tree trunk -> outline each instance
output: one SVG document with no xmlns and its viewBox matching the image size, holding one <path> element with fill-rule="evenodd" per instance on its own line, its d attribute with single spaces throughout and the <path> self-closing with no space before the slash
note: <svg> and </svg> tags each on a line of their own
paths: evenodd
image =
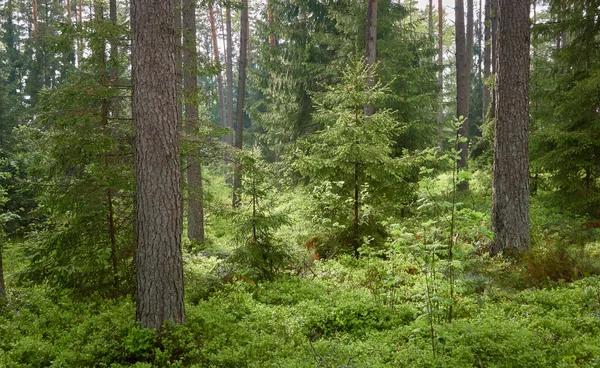
<svg viewBox="0 0 600 368">
<path fill-rule="evenodd" d="M 113 280 L 113 287 L 116 289 L 118 285 L 118 258 L 117 254 L 118 250 L 117 245 L 117 229 L 115 221 L 113 191 L 109 183 L 110 179 L 105 175 L 103 180 L 106 187 L 105 191 L 107 230 L 107 235 L 110 247 L 110 262 Z M 109 80 L 107 75 L 106 56 L 106 43 L 102 42 L 95 57 L 99 58 L 100 62 L 100 84 L 104 89 L 109 89 Z M 110 139 L 110 134 L 108 124 L 108 120 L 111 106 L 108 98 L 102 98 L 101 103 L 101 112 L 100 116 L 103 139 Z M 95 20 L 100 28 L 104 17 L 103 10 L 103 2 L 94 3 Z M 110 169 L 110 155 L 108 152 L 104 154 L 104 168 L 106 174 Z M 111 56 L 113 51 L 111 47 Z"/>
<path fill-rule="evenodd" d="M 226 118 L 226 128 L 229 128 L 230 133 L 225 136 L 225 142 L 229 147 L 233 147 L 233 67 L 233 59 L 232 55 L 233 51 L 232 26 L 231 15 L 231 6 L 227 2 L 226 7 L 226 65 L 227 93 Z M 226 183 L 231 184 L 231 178 L 227 169 L 225 169 Z M 226 167 L 228 162 L 230 161 L 230 156 L 228 151 L 226 151 L 224 156 Z"/>
<path fill-rule="evenodd" d="M 497 85 L 497 96 L 493 170 L 492 205 L 491 227 L 495 235 L 489 252 L 492 256 L 502 253 L 517 253 L 527 249 L 530 243 L 529 232 L 529 163 L 528 140 L 529 116 L 529 76 L 530 60 L 529 51 L 530 41 L 529 0 L 500 0 Z"/>
<path fill-rule="evenodd" d="M 211 1 L 208 5 L 210 25 L 211 27 L 211 35 L 213 50 L 213 58 L 214 62 L 218 69 L 217 76 L 216 74 L 219 100 L 220 125 L 224 127 L 226 126 L 224 93 L 220 59 L 219 50 L 217 39 L 217 35 L 216 26 L 213 8 L 214 4 Z"/>
<path fill-rule="evenodd" d="M 182 4 L 183 26 L 183 70 L 184 90 L 185 112 L 184 127 L 187 135 L 191 137 L 195 135 L 198 129 L 199 117 L 198 105 L 197 64 L 196 33 L 196 2 L 193 0 L 183 0 Z M 187 166 L 188 206 L 188 229 L 187 234 L 190 239 L 194 239 L 200 242 L 204 242 L 203 199 L 202 174 L 201 164 L 198 154 L 198 149 L 193 149 L 186 154 Z"/>
<path fill-rule="evenodd" d="M 483 90 L 483 123 L 488 122 L 488 111 L 490 107 L 491 93 L 490 89 L 488 85 L 491 72 L 491 61 L 492 63 L 491 54 L 492 43 L 491 36 L 491 7 L 490 0 L 485 0 L 484 25 L 484 68 L 483 75 L 484 79 Z"/>
<path fill-rule="evenodd" d="M 466 36 L 469 32 L 465 32 L 465 23 L 464 0 L 455 0 L 455 30 L 456 52 L 457 111 L 456 117 L 462 120 L 459 130 L 460 136 L 467 139 L 466 141 L 458 143 L 459 156 L 458 169 L 463 170 L 468 168 L 468 126 L 470 81 L 469 53 L 467 49 L 467 45 L 472 44 L 472 41 L 467 43 Z M 458 186 L 460 190 L 464 190 L 468 189 L 468 182 L 460 182 Z"/>
<path fill-rule="evenodd" d="M 444 108 L 443 104 L 444 102 L 443 95 L 444 97 L 443 78 L 444 67 L 443 62 L 443 5 L 442 0 L 438 0 L 438 59 L 437 61 L 439 70 L 438 73 L 438 85 L 440 89 L 439 92 L 439 104 L 437 117 L 438 127 L 438 135 L 441 139 L 443 132 L 443 128 L 442 124 L 444 119 Z"/>
<path fill-rule="evenodd" d="M 433 10 L 433 0 L 429 0 L 428 13 L 428 33 L 432 40 L 434 37 L 434 29 Z"/>
<path fill-rule="evenodd" d="M 38 9 L 37 0 L 32 0 L 32 5 L 33 21 L 34 33 L 34 37 L 36 44 L 39 40 L 38 19 Z"/>
<path fill-rule="evenodd" d="M 235 143 L 235 147 L 239 150 L 243 150 L 243 129 L 244 107 L 247 59 L 247 51 L 245 48 L 247 47 L 248 31 L 248 0 L 242 0 L 241 21 L 240 44 L 239 69 L 236 118 L 236 127 L 235 132 L 236 136 Z M 237 159 L 234 165 L 233 201 L 232 202 L 234 207 L 238 207 L 240 203 L 239 190 L 241 186 L 241 165 Z"/>
<path fill-rule="evenodd" d="M 368 0 L 367 19 L 365 42 L 366 56 L 366 63 L 370 68 L 374 68 L 376 63 L 376 52 L 377 30 L 377 0 Z M 375 111 L 375 107 L 371 104 L 369 104 L 364 106 L 364 112 L 366 117 L 373 115 Z M 367 85 L 371 89 L 375 84 L 375 74 L 373 73 L 368 76 Z"/>
<path fill-rule="evenodd" d="M 84 51 L 83 50 L 84 47 L 83 38 L 81 34 L 80 34 L 76 36 L 77 38 L 77 65 L 81 67 L 81 62 L 83 58 Z M 76 24 L 77 22 L 79 27 L 83 27 L 83 7 L 82 0 L 78 0 L 77 7 L 76 22 Z"/>
<path fill-rule="evenodd" d="M 177 124 L 177 95 L 175 75 L 175 37 L 173 0 L 131 0 L 132 61 L 133 103 L 132 109 L 135 131 L 136 177 L 135 218 L 136 236 L 136 266 L 137 277 L 136 310 L 137 320 L 143 328 L 159 329 L 167 319 L 178 323 L 184 323 L 184 298 L 181 241 L 182 222 L 181 212 L 180 170 Z"/>
<path fill-rule="evenodd" d="M 489 0 L 490 2 L 491 29 L 491 52 L 492 56 L 491 60 L 492 74 L 494 79 L 496 79 L 498 55 L 498 9 L 498 0 Z M 496 95 L 497 89 L 495 88 L 491 91 L 492 95 L 491 106 L 489 110 L 490 115 L 489 119 L 494 119 L 496 111 Z"/>
</svg>

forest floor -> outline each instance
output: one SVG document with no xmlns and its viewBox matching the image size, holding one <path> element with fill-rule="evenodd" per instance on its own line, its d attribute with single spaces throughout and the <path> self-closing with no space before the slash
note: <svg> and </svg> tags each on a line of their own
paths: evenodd
<svg viewBox="0 0 600 368">
<path fill-rule="evenodd" d="M 108 298 L 100 293 L 82 296 L 73 291 L 46 285 L 18 283 L 15 276 L 27 263 L 18 241 L 5 246 L 4 260 L 8 289 L 7 299 L 0 303 L 0 367 L 290 367 L 600 367 L 600 246 L 597 229 L 584 229 L 579 218 L 553 213 L 534 200 L 532 207 L 532 249 L 519 259 L 490 258 L 485 251 L 486 225 L 481 210 L 487 208 L 474 203 L 457 211 L 459 225 L 452 259 L 448 258 L 447 248 L 426 239 L 434 239 L 438 226 L 425 219 L 408 219 L 400 225 L 389 224 L 390 236 L 382 249 L 363 249 L 360 259 L 341 253 L 335 259 L 317 259 L 304 249 L 304 243 L 296 242 L 299 262 L 278 274 L 273 280 L 258 282 L 231 271 L 222 243 L 216 242 L 202 250 L 184 253 L 186 292 L 186 320 L 183 326 L 168 324 L 160 334 L 136 326 L 134 299 L 129 295 Z M 227 226 L 215 216 L 208 221 L 214 239 L 227 233 Z M 287 229 L 283 235 L 293 238 L 294 229 Z"/>
</svg>

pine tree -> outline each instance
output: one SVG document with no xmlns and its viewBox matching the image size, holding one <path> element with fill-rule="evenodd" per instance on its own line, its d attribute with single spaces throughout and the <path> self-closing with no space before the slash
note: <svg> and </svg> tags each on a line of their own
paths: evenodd
<svg viewBox="0 0 600 368">
<path fill-rule="evenodd" d="M 131 6 L 133 97 L 133 117 L 135 128 L 136 170 L 136 258 L 137 280 L 136 307 L 137 321 L 145 328 L 160 329 L 167 319 L 178 323 L 184 323 L 183 282 L 181 239 L 182 230 L 179 155 L 177 125 L 177 98 L 175 74 L 175 54 L 174 0 L 133 0 Z"/>
<path fill-rule="evenodd" d="M 502 253 L 517 253 L 528 249 L 530 243 L 529 232 L 529 78 L 530 59 L 529 54 L 530 39 L 529 0 L 500 0 L 499 49 L 498 53 L 497 96 L 494 144 L 494 156 L 492 200 L 491 228 L 495 234 L 490 250 L 491 255 Z"/>
</svg>

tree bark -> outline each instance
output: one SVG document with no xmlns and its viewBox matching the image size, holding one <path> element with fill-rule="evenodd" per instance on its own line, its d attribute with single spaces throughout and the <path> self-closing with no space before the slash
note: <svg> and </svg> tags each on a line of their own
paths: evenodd
<svg viewBox="0 0 600 368">
<path fill-rule="evenodd" d="M 367 67 L 374 68 L 376 63 L 376 52 L 377 30 L 377 0 L 368 0 L 366 34 L 365 38 L 366 60 Z M 375 107 L 371 103 L 364 106 L 364 112 L 366 117 L 373 115 L 375 111 Z M 367 85 L 371 89 L 375 84 L 375 74 L 373 73 L 368 76 Z"/>
<path fill-rule="evenodd" d="M 235 135 L 236 133 L 235 145 L 236 149 L 241 150 L 243 149 L 243 129 L 244 107 L 247 58 L 247 52 L 246 48 L 248 43 L 248 0 L 242 0 L 241 21 L 240 44 L 239 69 L 236 118 L 236 124 Z M 234 164 L 233 203 L 234 208 L 240 205 L 239 190 L 241 187 L 241 166 L 238 160 Z"/>
<path fill-rule="evenodd" d="M 137 277 L 136 310 L 137 320 L 143 328 L 159 329 L 167 319 L 179 323 L 184 323 L 184 298 L 181 241 L 182 222 L 181 215 L 180 170 L 177 124 L 177 96 L 175 74 L 175 37 L 173 0 L 131 0 L 132 61 L 133 103 L 132 109 L 135 131 L 136 179 L 135 214 L 136 240 L 136 266 Z"/>
<path fill-rule="evenodd" d="M 488 120 L 488 111 L 490 107 L 491 95 L 490 89 L 487 83 L 489 83 L 489 78 L 491 74 L 491 49 L 492 45 L 491 34 L 491 0 L 485 0 L 484 23 L 484 49 L 483 53 L 484 57 L 484 66 L 483 75 L 484 79 L 483 90 L 483 124 Z"/>
<path fill-rule="evenodd" d="M 197 71 L 198 67 L 197 62 L 196 35 L 196 2 L 193 0 L 183 0 L 182 4 L 183 24 L 183 68 L 184 90 L 185 112 L 184 127 L 188 136 L 192 137 L 197 134 L 199 120 L 198 99 Z M 202 170 L 200 160 L 198 154 L 198 149 L 194 149 L 186 154 L 187 166 L 188 206 L 188 228 L 187 234 L 190 239 L 194 239 L 200 242 L 204 242 L 203 190 L 202 183 Z"/>
<path fill-rule="evenodd" d="M 530 60 L 529 51 L 530 41 L 529 0 L 500 0 L 497 85 L 497 96 L 493 170 L 492 205 L 491 227 L 495 235 L 489 252 L 492 256 L 502 253 L 517 253 L 527 249 L 530 243 L 529 232 L 529 161 L 528 140 L 529 118 L 529 76 Z"/>
<path fill-rule="evenodd" d="M 467 47 L 470 43 L 472 49 L 472 41 L 469 43 L 466 38 L 469 33 L 465 28 L 464 0 L 455 0 L 455 30 L 456 52 L 456 73 L 457 95 L 457 118 L 462 120 L 459 130 L 459 135 L 467 140 L 463 142 L 458 142 L 459 157 L 458 166 L 458 170 L 463 170 L 468 168 L 468 118 L 469 112 L 470 78 L 469 55 Z M 458 186 L 460 190 L 464 190 L 468 189 L 468 182 L 461 182 Z"/>
</svg>

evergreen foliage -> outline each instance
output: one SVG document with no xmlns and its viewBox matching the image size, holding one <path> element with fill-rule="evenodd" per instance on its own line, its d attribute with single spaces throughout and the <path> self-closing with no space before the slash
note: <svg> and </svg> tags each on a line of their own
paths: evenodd
<svg viewBox="0 0 600 368">
<path fill-rule="evenodd" d="M 235 250 L 232 255 L 233 261 L 247 267 L 247 276 L 260 280 L 272 280 L 275 275 L 291 263 L 291 250 L 288 243 L 283 239 L 278 238 L 276 234 L 277 230 L 288 223 L 288 217 L 285 211 L 277 207 L 276 182 L 273 171 L 269 164 L 265 162 L 258 148 L 235 153 L 240 162 L 242 173 L 242 184 L 239 190 L 240 206 L 235 210 L 233 218 Z"/>
<path fill-rule="evenodd" d="M 532 60 L 533 67 L 532 76 L 532 112 L 533 130 L 531 154 L 533 171 L 537 174 L 536 180 L 546 178 L 538 184 L 553 191 L 558 203 L 575 211 L 589 214 L 595 217 L 600 216 L 600 188 L 598 182 L 600 171 L 600 119 L 598 99 L 600 92 L 600 48 L 597 43 L 600 32 L 598 24 L 598 3 L 594 1 L 573 1 L 565 9 L 561 2 L 550 2 L 550 16 L 560 21 L 539 24 L 534 29 L 537 57 Z M 553 45 L 557 37 L 566 39 L 558 50 Z"/>
<path fill-rule="evenodd" d="M 127 105 L 122 103 L 129 93 L 106 83 L 108 71 L 104 44 L 109 37 L 122 34 L 123 29 L 101 20 L 96 20 L 85 25 L 92 52 L 88 58 L 80 61 L 80 71 L 72 71 L 68 83 L 40 92 L 39 113 L 30 125 L 21 129 L 21 137 L 27 141 L 29 152 L 29 175 L 36 178 L 34 184 L 39 204 L 38 216 L 43 216 L 45 223 L 31 232 L 26 246 L 30 263 L 21 280 L 52 283 L 87 293 L 100 290 L 126 293 L 133 291 L 133 268 L 131 263 L 133 254 L 133 167 L 132 128 L 128 119 L 121 118 Z M 116 101 L 110 114 L 107 108 L 108 101 Z"/>
<path fill-rule="evenodd" d="M 416 167 L 413 159 L 405 151 L 405 157 L 393 157 L 394 138 L 401 129 L 389 110 L 379 109 L 371 117 L 364 114 L 364 105 L 371 104 L 377 106 L 387 91 L 380 83 L 369 89 L 367 79 L 375 73 L 374 69 L 365 65 L 364 60 L 357 58 L 344 69 L 340 84 L 327 88 L 327 92 L 315 95 L 316 110 L 314 118 L 324 127 L 298 144 L 295 167 L 309 182 L 316 200 L 315 214 L 324 221 L 341 226 L 342 232 L 341 242 L 352 246 L 356 255 L 364 237 L 374 237 L 377 222 L 386 216 L 395 213 L 410 200 L 415 188 Z M 330 196 L 329 202 L 322 194 Z M 320 188 L 327 186 L 324 193 Z"/>
</svg>

